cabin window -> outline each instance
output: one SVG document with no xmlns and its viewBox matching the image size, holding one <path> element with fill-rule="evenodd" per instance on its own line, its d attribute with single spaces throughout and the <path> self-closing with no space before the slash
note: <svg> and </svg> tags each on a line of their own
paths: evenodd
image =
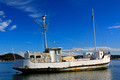
<svg viewBox="0 0 120 80">
<path fill-rule="evenodd" d="M 34 58 L 34 55 L 30 55 L 30 58 Z"/>
<path fill-rule="evenodd" d="M 41 58 L 40 54 L 39 56 L 36 56 L 36 58 Z"/>
<path fill-rule="evenodd" d="M 55 54 L 57 54 L 57 50 L 55 50 Z"/>
<path fill-rule="evenodd" d="M 58 50 L 58 54 L 60 54 L 60 50 Z"/>
</svg>

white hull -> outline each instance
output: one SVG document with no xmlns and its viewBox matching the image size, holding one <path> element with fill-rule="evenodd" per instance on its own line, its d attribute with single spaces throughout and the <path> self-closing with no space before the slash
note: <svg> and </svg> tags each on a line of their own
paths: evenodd
<svg viewBox="0 0 120 80">
<path fill-rule="evenodd" d="M 52 71 L 56 71 L 54 72 L 59 71 L 70 71 L 85 70 L 90 70 L 99 69 L 103 69 L 108 67 L 110 62 L 110 57 L 111 56 L 107 55 L 105 56 L 103 57 L 105 58 L 98 60 L 79 60 L 75 61 L 63 62 L 58 62 L 44 63 L 34 63 L 32 62 L 28 59 L 17 59 L 14 61 L 14 65 L 13 68 L 20 71 L 24 72 L 28 71 L 32 72 L 36 71 L 35 72 L 37 71 L 38 72 L 48 71 L 46 72 Z"/>
</svg>

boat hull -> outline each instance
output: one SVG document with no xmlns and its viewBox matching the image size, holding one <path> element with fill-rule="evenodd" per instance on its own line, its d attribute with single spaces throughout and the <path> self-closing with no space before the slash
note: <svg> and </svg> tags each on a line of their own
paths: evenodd
<svg viewBox="0 0 120 80">
<path fill-rule="evenodd" d="M 20 71 L 22 71 L 24 73 L 40 73 L 53 72 L 66 72 L 71 71 L 69 72 L 74 71 L 91 71 L 98 70 L 107 69 L 110 63 L 109 62 L 107 63 L 102 64 L 90 65 L 76 66 L 72 67 L 60 68 L 12 68 Z"/>
<path fill-rule="evenodd" d="M 98 60 L 78 60 L 74 61 L 62 62 L 57 62 L 41 63 L 36 63 L 32 62 L 28 59 L 16 59 L 14 62 L 13 70 L 14 69 L 24 72 L 22 73 L 31 73 L 32 71 L 32 73 L 36 72 L 34 73 L 39 72 L 59 72 L 72 71 L 76 71 L 89 70 L 93 70 L 104 69 L 108 68 L 108 67 L 110 63 L 110 56 L 106 56 L 102 59 Z"/>
</svg>

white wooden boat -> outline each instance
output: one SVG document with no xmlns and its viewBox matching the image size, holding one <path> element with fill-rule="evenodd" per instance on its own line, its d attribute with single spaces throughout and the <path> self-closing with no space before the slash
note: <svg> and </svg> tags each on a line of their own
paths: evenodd
<svg viewBox="0 0 120 80">
<path fill-rule="evenodd" d="M 43 25 L 42 27 L 44 31 L 45 49 L 46 50 L 42 53 L 37 52 L 31 53 L 28 51 L 24 54 L 25 58 L 26 59 L 15 59 L 14 62 L 13 69 L 15 69 L 23 72 L 24 73 L 28 73 L 33 72 L 31 73 L 38 72 L 54 72 L 69 71 L 73 71 L 90 70 L 103 69 L 108 68 L 108 67 L 110 63 L 110 52 L 105 53 L 103 50 L 99 51 L 96 51 L 96 43 L 95 36 L 94 19 L 94 13 L 92 13 L 93 15 L 93 22 L 94 34 L 95 50 L 93 55 L 91 52 L 89 52 L 83 53 L 83 58 L 81 59 L 76 59 L 73 57 L 72 56 L 64 57 L 61 56 L 62 52 L 61 53 L 61 48 L 47 48 L 46 35 L 46 30 L 47 30 L 45 26 L 45 16 L 42 17 L 44 27 Z"/>
</svg>

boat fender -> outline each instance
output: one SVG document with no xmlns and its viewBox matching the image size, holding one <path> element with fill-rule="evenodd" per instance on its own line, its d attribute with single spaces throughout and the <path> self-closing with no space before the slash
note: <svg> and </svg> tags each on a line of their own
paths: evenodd
<svg viewBox="0 0 120 80">
<path fill-rule="evenodd" d="M 30 68 L 26 65 L 25 68 L 26 69 Z"/>
<path fill-rule="evenodd" d="M 47 68 L 50 69 L 50 67 Z"/>
</svg>

